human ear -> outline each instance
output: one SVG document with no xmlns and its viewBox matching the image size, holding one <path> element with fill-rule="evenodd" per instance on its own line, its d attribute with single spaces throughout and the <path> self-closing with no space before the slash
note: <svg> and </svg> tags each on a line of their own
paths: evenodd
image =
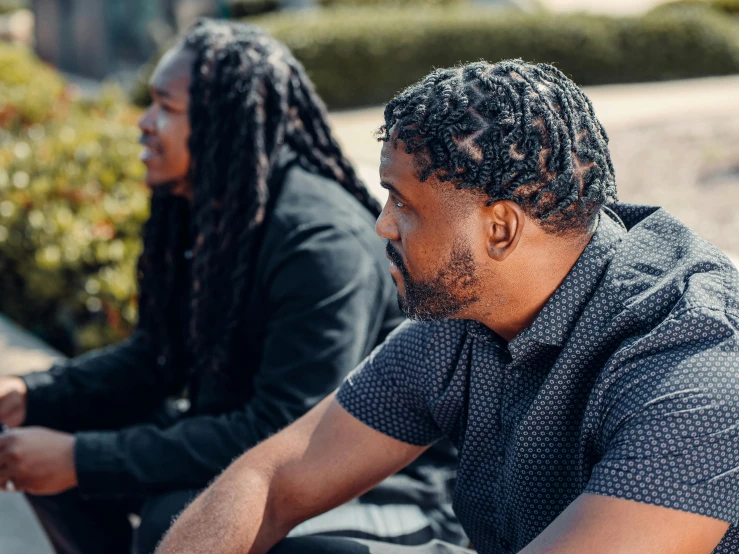
<svg viewBox="0 0 739 554">
<path fill-rule="evenodd" d="M 486 246 L 489 257 L 497 261 L 503 261 L 514 251 L 518 244 L 525 224 L 525 214 L 519 205 L 512 201 L 506 200 L 496 202 L 486 208 Z"/>
</svg>

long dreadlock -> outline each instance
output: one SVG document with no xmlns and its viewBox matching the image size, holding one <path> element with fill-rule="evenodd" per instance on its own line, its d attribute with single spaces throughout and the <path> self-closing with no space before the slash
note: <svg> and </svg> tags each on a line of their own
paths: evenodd
<svg viewBox="0 0 739 554">
<path fill-rule="evenodd" d="M 182 43 L 195 54 L 190 91 L 190 177 L 193 189 L 192 224 L 196 234 L 192 274 L 190 341 L 194 371 L 224 372 L 243 331 L 254 256 L 259 244 L 257 231 L 264 222 L 270 193 L 270 177 L 283 145 L 288 145 L 303 168 L 339 183 L 375 216 L 381 209 L 344 156 L 327 123 L 326 110 L 303 69 L 287 48 L 259 29 L 240 23 L 202 19 L 187 32 Z M 178 199 L 152 199 L 152 215 L 146 227 L 144 252 L 139 263 L 142 295 L 141 320 L 155 336 L 163 360 L 177 355 L 170 329 L 176 320 L 178 301 L 171 292 L 181 253 L 183 226 L 187 230 L 186 215 Z"/>
<path fill-rule="evenodd" d="M 385 108 L 385 123 L 380 130 L 380 141 L 403 140 L 407 153 L 419 153 L 419 178 L 424 181 L 433 174 L 441 181 L 452 181 L 460 188 L 476 189 L 486 193 L 490 203 L 500 200 L 514 200 L 530 215 L 539 219 L 544 229 L 557 234 L 590 228 L 601 206 L 616 199 L 616 187 L 606 132 L 595 116 L 591 102 L 579 88 L 559 70 L 547 64 L 529 64 L 519 60 L 507 60 L 494 64 L 480 62 L 449 69 L 440 69 L 400 93 Z"/>
</svg>

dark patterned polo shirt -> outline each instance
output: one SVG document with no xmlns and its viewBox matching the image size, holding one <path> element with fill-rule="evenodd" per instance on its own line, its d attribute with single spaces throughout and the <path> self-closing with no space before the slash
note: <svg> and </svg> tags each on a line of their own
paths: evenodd
<svg viewBox="0 0 739 554">
<path fill-rule="evenodd" d="M 739 383 L 739 274 L 724 255 L 662 209 L 620 204 L 602 212 L 597 230 L 578 261 L 531 326 L 507 343 L 479 323 L 468 321 L 406 322 L 348 377 L 336 396 L 343 407 L 364 423 L 391 437 L 416 445 L 428 445 L 446 435 L 459 449 L 458 478 L 453 508 L 478 551 L 485 554 L 517 552 L 537 536 L 580 494 L 589 493 L 631 500 L 709 516 L 732 524 L 715 554 L 739 553 Z"/>
</svg>

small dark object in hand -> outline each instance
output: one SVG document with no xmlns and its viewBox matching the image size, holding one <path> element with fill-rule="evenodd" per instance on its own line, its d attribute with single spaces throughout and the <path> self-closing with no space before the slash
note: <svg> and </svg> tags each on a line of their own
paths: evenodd
<svg viewBox="0 0 739 554">
<path fill-rule="evenodd" d="M 0 435 L 10 430 L 9 429 L 4 423 L 0 423 Z"/>
</svg>

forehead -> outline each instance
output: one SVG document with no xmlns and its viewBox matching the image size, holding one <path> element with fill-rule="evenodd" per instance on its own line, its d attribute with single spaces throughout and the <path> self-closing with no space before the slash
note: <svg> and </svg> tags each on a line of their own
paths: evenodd
<svg viewBox="0 0 739 554">
<path fill-rule="evenodd" d="M 396 141 L 392 139 L 383 143 L 380 165 L 380 180 L 390 185 L 407 199 L 426 204 L 443 206 L 446 212 L 459 214 L 461 208 L 465 214 L 472 208 L 486 205 L 488 197 L 484 191 L 467 188 L 459 190 L 454 182 L 439 180 L 433 173 L 424 181 L 420 181 L 420 176 L 427 166 L 427 161 L 423 154 L 410 154 L 405 151 L 405 144 L 401 141 Z"/>
<path fill-rule="evenodd" d="M 150 86 L 156 90 L 163 91 L 173 94 L 182 93 L 187 94 L 191 78 L 191 70 L 195 59 L 194 52 L 181 46 L 176 46 L 165 53 L 155 69 L 150 80 Z"/>
<path fill-rule="evenodd" d="M 389 141 L 384 142 L 381 150 L 380 167 L 380 174 L 381 178 L 393 184 L 397 181 L 420 184 L 419 174 L 421 166 L 417 155 L 407 153 L 403 142 L 391 137 Z"/>
</svg>

